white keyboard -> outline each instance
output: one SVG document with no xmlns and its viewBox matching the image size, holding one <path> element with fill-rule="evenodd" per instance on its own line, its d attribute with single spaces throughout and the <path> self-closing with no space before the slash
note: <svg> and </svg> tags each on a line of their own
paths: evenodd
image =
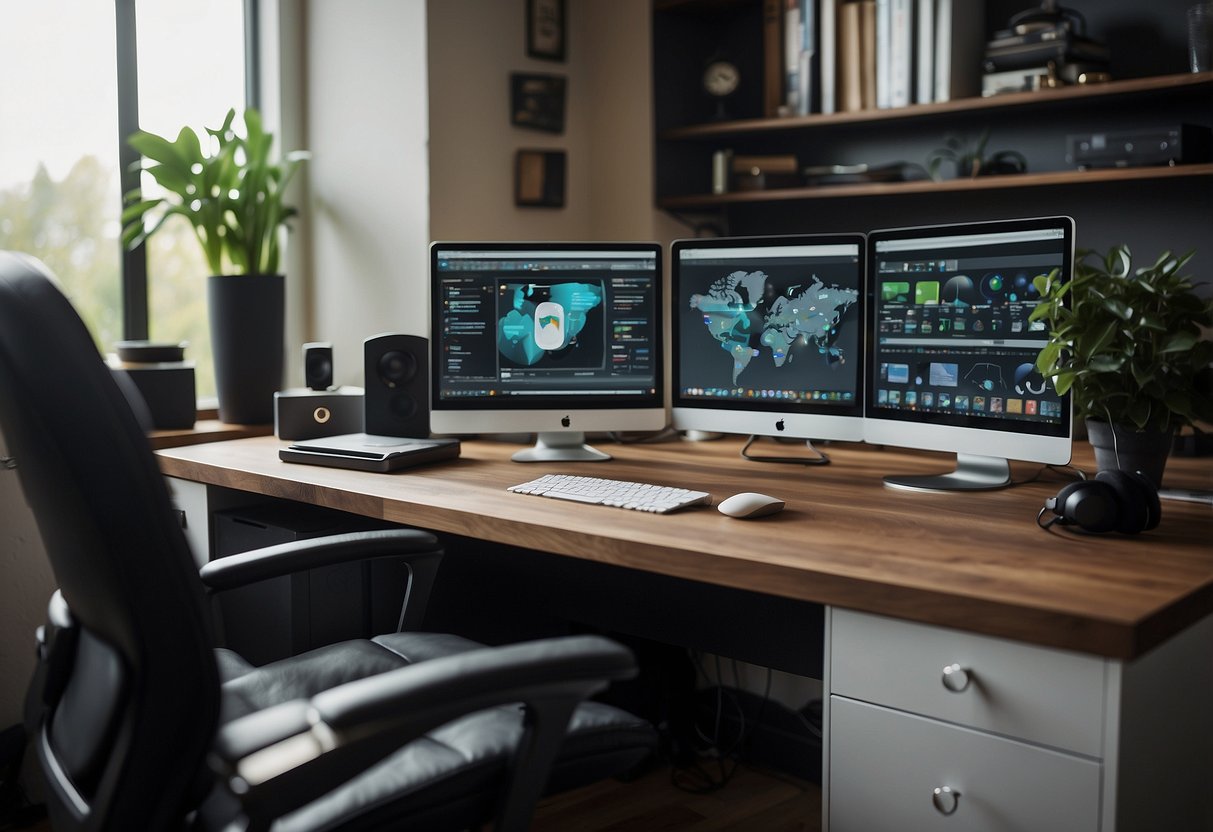
<svg viewBox="0 0 1213 832">
<path fill-rule="evenodd" d="M 711 503 L 711 496 L 705 492 L 651 484 L 582 476 L 547 474 L 537 479 L 510 487 L 506 490 L 513 492 L 656 513 L 668 513 L 688 506 Z"/>
</svg>

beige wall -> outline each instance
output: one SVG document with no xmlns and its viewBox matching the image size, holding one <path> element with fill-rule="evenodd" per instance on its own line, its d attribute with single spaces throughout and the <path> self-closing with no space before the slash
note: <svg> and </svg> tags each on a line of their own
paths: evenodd
<svg viewBox="0 0 1213 832">
<path fill-rule="evenodd" d="M 33 517 L 25 501 L 16 471 L 0 467 L 0 729 L 21 721 L 24 697 L 34 666 L 34 631 L 44 622 L 47 604 L 56 585 Z M 0 458 L 8 455 L 6 440 L 0 434 Z"/>
<path fill-rule="evenodd" d="M 362 385 L 362 340 L 382 332 L 428 333 L 428 314 L 426 293 L 429 177 L 427 164 L 426 7 L 424 0 L 318 0 L 306 4 L 304 46 L 306 72 L 304 112 L 307 148 L 313 153 L 308 172 L 312 314 L 307 338 L 334 343 L 335 381 L 344 384 Z"/>
</svg>

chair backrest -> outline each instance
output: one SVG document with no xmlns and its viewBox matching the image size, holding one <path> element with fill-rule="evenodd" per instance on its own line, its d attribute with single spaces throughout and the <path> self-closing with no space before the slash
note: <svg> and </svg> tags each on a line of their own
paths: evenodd
<svg viewBox="0 0 1213 832">
<path fill-rule="evenodd" d="M 201 582 L 147 439 L 110 370 L 104 364 L 85 326 L 42 265 L 27 256 L 0 251 L 0 422 L 62 595 L 75 622 L 51 652 L 55 670 L 64 672 L 30 694 L 48 699 L 34 741 L 48 779 L 48 797 L 56 829 L 156 829 L 177 826 L 206 783 L 205 759 L 218 719 L 218 678 Z"/>
</svg>

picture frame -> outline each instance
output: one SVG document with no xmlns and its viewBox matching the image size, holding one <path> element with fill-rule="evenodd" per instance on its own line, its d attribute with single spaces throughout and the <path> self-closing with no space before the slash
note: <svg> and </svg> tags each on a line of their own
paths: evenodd
<svg viewBox="0 0 1213 832">
<path fill-rule="evenodd" d="M 560 150 L 532 149 L 518 149 L 515 155 L 514 188 L 514 204 L 519 207 L 563 208 L 565 204 L 565 185 L 567 161 L 566 151 Z"/>
<path fill-rule="evenodd" d="M 527 55 L 532 58 L 562 62 L 566 60 L 566 0 L 526 0 L 526 47 Z"/>
<path fill-rule="evenodd" d="M 563 133 L 565 124 L 566 78 L 562 75 L 521 73 L 510 73 L 510 118 L 512 126 L 558 134 Z"/>
</svg>

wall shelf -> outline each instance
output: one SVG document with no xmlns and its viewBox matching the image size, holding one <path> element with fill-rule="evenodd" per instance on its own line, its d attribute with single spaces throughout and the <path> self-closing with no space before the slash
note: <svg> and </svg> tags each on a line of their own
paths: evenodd
<svg viewBox="0 0 1213 832">
<path fill-rule="evenodd" d="M 897 108 L 781 118 L 746 119 L 671 128 L 661 131 L 657 138 L 672 141 L 714 140 L 721 138 L 820 129 L 841 125 L 860 125 L 907 119 L 1015 108 L 1045 108 L 1069 102 L 1174 92 L 1195 92 L 1204 87 L 1213 94 L 1213 72 L 1177 74 L 1110 82 L 1105 84 L 1068 86 L 1059 89 L 1007 94 L 985 98 L 965 98 L 947 102 L 913 105 Z"/>
<path fill-rule="evenodd" d="M 1171 179 L 1213 176 L 1213 164 L 1194 164 L 1181 166 L 1103 169 L 1082 171 L 1064 171 L 948 180 L 937 182 L 928 180 L 888 183 L 866 183 L 787 188 L 714 194 L 673 196 L 658 199 L 658 207 L 669 210 L 701 208 L 710 209 L 736 204 L 810 200 L 849 197 L 898 196 L 910 194 L 924 194 L 1054 186 L 1068 186 L 1107 182 Z"/>
</svg>

